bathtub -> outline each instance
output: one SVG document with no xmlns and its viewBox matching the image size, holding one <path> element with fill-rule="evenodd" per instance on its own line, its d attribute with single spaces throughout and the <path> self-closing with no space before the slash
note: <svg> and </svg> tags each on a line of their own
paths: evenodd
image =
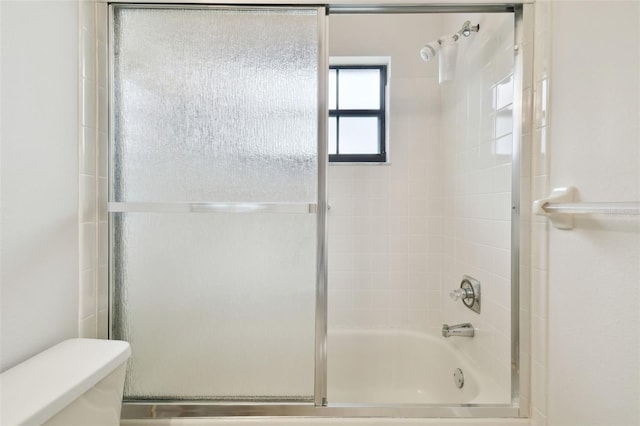
<svg viewBox="0 0 640 426">
<path fill-rule="evenodd" d="M 439 335 L 397 330 L 341 330 L 328 333 L 328 401 L 335 403 L 376 404 L 460 404 L 509 403 L 510 389 L 500 390 L 497 384 L 488 374 L 484 374 L 469 360 L 454 350 L 451 344 L 451 339 L 464 339 L 464 337 L 453 337 L 446 339 Z M 457 387 L 454 380 L 454 370 L 459 369 L 463 371 L 464 383 L 461 389 Z"/>
</svg>

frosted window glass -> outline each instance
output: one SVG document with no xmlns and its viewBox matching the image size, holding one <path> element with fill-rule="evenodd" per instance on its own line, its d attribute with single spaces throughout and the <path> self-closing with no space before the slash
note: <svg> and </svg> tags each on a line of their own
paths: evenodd
<svg viewBox="0 0 640 426">
<path fill-rule="evenodd" d="M 508 107 L 498 111 L 496 115 L 495 129 L 496 137 L 497 138 L 513 132 L 513 110 L 512 106 Z"/>
<path fill-rule="evenodd" d="M 330 116 L 328 124 L 328 150 L 329 154 L 337 154 L 337 118 Z"/>
<path fill-rule="evenodd" d="M 371 117 L 341 117 L 339 126 L 340 154 L 374 154 L 379 152 L 378 119 Z"/>
<path fill-rule="evenodd" d="M 317 10 L 305 9 L 154 9 L 115 8 L 114 80 L 115 142 L 113 153 L 114 201 L 151 202 L 189 201 L 285 202 L 315 202 L 317 187 L 317 92 L 318 56 Z"/>
<path fill-rule="evenodd" d="M 376 69 L 356 69 L 352 70 L 346 69 L 341 69 L 339 73 L 338 92 L 338 105 L 340 109 L 380 109 L 380 71 Z"/>
<path fill-rule="evenodd" d="M 337 70 L 330 70 L 329 75 L 329 81 L 328 79 L 329 84 L 328 105 L 328 109 L 337 109 L 337 96 L 336 98 L 337 92 Z"/>
<path fill-rule="evenodd" d="M 508 78 L 499 83 L 496 87 L 496 108 L 499 110 L 513 102 L 513 77 L 511 74 Z"/>
</svg>

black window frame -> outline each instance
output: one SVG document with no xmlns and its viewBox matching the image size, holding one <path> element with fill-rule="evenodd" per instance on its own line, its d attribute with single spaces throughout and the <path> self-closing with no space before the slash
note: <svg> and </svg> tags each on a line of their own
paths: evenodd
<svg viewBox="0 0 640 426">
<path fill-rule="evenodd" d="M 388 66 L 383 64 L 373 64 L 369 65 L 330 65 L 329 70 L 336 70 L 336 109 L 329 109 L 329 117 L 336 117 L 336 154 L 329 154 L 329 163 L 339 163 L 337 162 L 383 163 L 387 163 L 386 140 L 386 129 L 387 125 L 386 120 L 386 98 L 387 78 Z M 339 73 L 341 69 L 376 69 L 380 71 L 380 109 L 339 109 Z M 373 117 L 378 118 L 378 153 L 374 154 L 339 154 L 339 148 L 340 144 L 339 137 L 339 133 L 340 117 Z"/>
</svg>

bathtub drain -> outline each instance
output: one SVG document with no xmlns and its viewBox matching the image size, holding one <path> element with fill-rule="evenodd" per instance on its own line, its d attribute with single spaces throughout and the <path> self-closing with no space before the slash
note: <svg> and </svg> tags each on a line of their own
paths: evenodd
<svg viewBox="0 0 640 426">
<path fill-rule="evenodd" d="M 458 388 L 462 388 L 464 384 L 464 376 L 462 370 L 458 367 L 454 372 L 454 380 L 455 384 Z"/>
</svg>

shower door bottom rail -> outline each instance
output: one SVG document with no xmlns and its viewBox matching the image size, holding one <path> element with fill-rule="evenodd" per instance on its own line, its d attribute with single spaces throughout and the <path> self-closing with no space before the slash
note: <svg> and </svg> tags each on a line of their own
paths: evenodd
<svg viewBox="0 0 640 426">
<path fill-rule="evenodd" d="M 329 404 L 325 406 L 299 403 L 284 404 L 280 403 L 265 403 L 261 404 L 239 403 L 226 404 L 217 402 L 201 401 L 192 403 L 185 401 L 172 403 L 168 402 L 123 402 L 121 419 L 178 418 L 200 417 L 205 418 L 234 417 L 327 417 L 350 418 L 366 417 L 425 418 L 516 418 L 520 416 L 518 404 L 464 404 L 454 405 L 427 404 L 421 405 L 399 404 L 380 405 L 374 404 Z"/>
<path fill-rule="evenodd" d="M 111 213 L 132 213 L 136 212 L 147 213 L 275 213 L 298 214 L 312 214 L 317 213 L 318 209 L 317 204 L 313 203 L 264 203 L 242 202 L 109 202 L 107 206 L 107 211 Z"/>
</svg>

